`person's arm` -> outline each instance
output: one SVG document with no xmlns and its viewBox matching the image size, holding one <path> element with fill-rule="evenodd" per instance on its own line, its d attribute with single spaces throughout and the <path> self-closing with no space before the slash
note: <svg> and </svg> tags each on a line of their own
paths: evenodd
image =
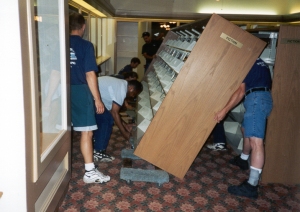
<svg viewBox="0 0 300 212">
<path fill-rule="evenodd" d="M 120 106 L 113 102 L 112 104 L 112 108 L 111 111 L 110 111 L 117 126 L 121 132 L 121 133 L 126 140 L 129 140 L 130 136 L 130 132 L 128 132 L 128 130 L 124 127 L 126 127 L 126 123 L 123 124 L 123 122 L 121 118 L 119 113 L 120 107 Z"/>
<path fill-rule="evenodd" d="M 147 59 L 153 59 L 157 56 L 155 54 L 152 56 L 151 56 L 147 54 L 147 50 L 146 46 L 143 46 L 142 49 L 142 55 Z"/>
<path fill-rule="evenodd" d="M 134 110 L 136 108 L 132 106 L 131 106 L 125 98 L 124 103 L 124 107 L 125 105 L 126 109 L 130 110 Z"/>
<path fill-rule="evenodd" d="M 245 92 L 245 83 L 242 83 L 239 87 L 233 94 L 230 98 L 229 100 L 223 109 L 215 114 L 214 119 L 218 123 L 223 120 L 227 113 L 243 99 Z"/>
<path fill-rule="evenodd" d="M 90 89 L 95 101 L 96 113 L 98 114 L 102 114 L 104 111 L 104 106 L 101 99 L 100 93 L 98 88 L 97 77 L 94 71 L 90 71 L 86 73 L 86 77 L 89 88 Z"/>
<path fill-rule="evenodd" d="M 145 51 L 143 54 L 143 56 L 147 59 L 153 59 L 157 56 L 154 54 L 153 56 L 149 56 Z"/>
</svg>

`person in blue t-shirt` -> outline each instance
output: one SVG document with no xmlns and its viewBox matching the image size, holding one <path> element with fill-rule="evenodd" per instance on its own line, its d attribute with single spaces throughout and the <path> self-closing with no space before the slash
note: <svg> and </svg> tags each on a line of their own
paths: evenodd
<svg viewBox="0 0 300 212">
<path fill-rule="evenodd" d="M 140 63 L 141 63 L 139 58 L 135 57 L 133 59 L 132 57 L 130 64 L 126 65 L 125 67 L 120 70 L 118 74 L 122 74 L 132 72 L 134 68 L 137 68 Z"/>
<path fill-rule="evenodd" d="M 95 58 L 94 49 L 92 43 L 83 39 L 82 37 L 85 29 L 85 19 L 81 14 L 73 13 L 69 15 L 70 39 L 70 73 L 71 95 L 71 120 L 74 131 L 81 131 L 80 147 L 83 157 L 85 165 L 85 173 L 83 179 L 84 183 L 101 183 L 109 181 L 110 177 L 102 174 L 95 166 L 93 160 L 93 145 L 92 140 L 93 130 L 97 130 L 97 126 L 95 116 L 95 112 L 101 115 L 104 111 L 104 106 L 99 92 L 96 73 L 98 69 Z"/>
<path fill-rule="evenodd" d="M 259 58 L 258 58 L 242 83 L 234 93 L 221 111 L 217 112 L 214 118 L 216 122 L 222 121 L 228 112 L 244 98 L 243 102 L 245 109 L 244 119 L 242 123 L 242 129 L 244 140 L 242 154 L 228 161 L 233 165 L 240 167 L 240 169 L 245 170 L 249 169 L 248 159 L 251 152 L 250 171 L 249 179 L 237 186 L 228 186 L 228 192 L 238 196 L 243 196 L 251 198 L 258 198 L 258 185 L 264 162 L 264 147 L 263 140 L 265 135 L 266 123 L 267 118 L 271 112 L 273 105 L 272 97 L 270 92 L 272 80 L 269 68 L 265 62 Z"/>
<path fill-rule="evenodd" d="M 125 79 L 126 81 L 126 77 L 132 77 L 135 73 L 136 77 L 137 80 L 138 76 L 137 76 L 136 72 L 133 72 L 133 69 L 137 68 L 140 63 L 140 62 L 139 58 L 135 57 L 133 59 L 132 57 L 130 64 L 127 65 L 120 70 L 118 74 L 111 75 L 111 76 L 121 79 Z"/>
</svg>

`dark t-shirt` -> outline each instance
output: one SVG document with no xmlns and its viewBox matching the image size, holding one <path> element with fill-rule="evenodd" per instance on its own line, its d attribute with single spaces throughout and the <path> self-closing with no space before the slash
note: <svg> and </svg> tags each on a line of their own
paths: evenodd
<svg viewBox="0 0 300 212">
<path fill-rule="evenodd" d="M 70 81 L 71 85 L 74 85 L 87 84 L 86 77 L 86 72 L 93 71 L 97 72 L 98 68 L 96 63 L 93 44 L 90 42 L 83 39 L 79 36 L 71 35 L 70 38 Z"/>
<path fill-rule="evenodd" d="M 270 71 L 268 66 L 262 59 L 258 58 L 250 70 L 243 82 L 246 86 L 246 91 L 252 88 L 261 87 L 271 88 L 272 81 Z"/>
<path fill-rule="evenodd" d="M 146 53 L 150 56 L 151 56 L 155 55 L 160 45 L 161 44 L 157 42 L 152 40 L 151 43 L 145 43 L 142 48 L 142 54 Z M 152 59 L 146 59 L 146 63 L 151 63 Z"/>
<path fill-rule="evenodd" d="M 133 71 L 132 67 L 130 66 L 132 65 L 126 65 L 125 67 L 120 70 L 118 74 L 121 75 L 119 74 L 123 75 L 124 73 L 128 73 Z"/>
</svg>

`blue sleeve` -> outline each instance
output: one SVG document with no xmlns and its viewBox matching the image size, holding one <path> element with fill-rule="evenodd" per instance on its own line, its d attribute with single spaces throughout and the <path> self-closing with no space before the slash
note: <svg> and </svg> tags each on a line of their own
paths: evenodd
<svg viewBox="0 0 300 212">
<path fill-rule="evenodd" d="M 96 61 L 94 52 L 94 48 L 92 44 L 93 43 L 89 43 L 89 44 L 86 49 L 86 53 L 85 56 L 86 58 L 84 66 L 84 71 L 86 72 L 93 71 L 98 72 L 98 67 Z"/>
<path fill-rule="evenodd" d="M 126 65 L 123 69 L 120 70 L 118 74 L 123 74 L 127 72 L 132 72 L 132 69 L 130 65 Z"/>
</svg>

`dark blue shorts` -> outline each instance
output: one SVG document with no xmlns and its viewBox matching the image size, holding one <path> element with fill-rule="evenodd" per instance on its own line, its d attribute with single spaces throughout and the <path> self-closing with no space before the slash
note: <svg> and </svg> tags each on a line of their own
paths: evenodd
<svg viewBox="0 0 300 212">
<path fill-rule="evenodd" d="M 88 85 L 84 84 L 82 85 L 71 85 L 71 118 L 72 124 L 74 131 L 92 131 L 97 129 L 97 126 L 95 116 L 94 100 Z"/>
<path fill-rule="evenodd" d="M 242 125 L 244 129 L 244 135 L 246 138 L 253 137 L 264 139 L 265 135 L 266 124 L 267 118 L 270 115 L 273 105 L 272 97 L 270 92 L 262 91 L 259 91 L 251 93 L 245 97 L 244 104 L 245 110 L 244 119 Z"/>
</svg>

